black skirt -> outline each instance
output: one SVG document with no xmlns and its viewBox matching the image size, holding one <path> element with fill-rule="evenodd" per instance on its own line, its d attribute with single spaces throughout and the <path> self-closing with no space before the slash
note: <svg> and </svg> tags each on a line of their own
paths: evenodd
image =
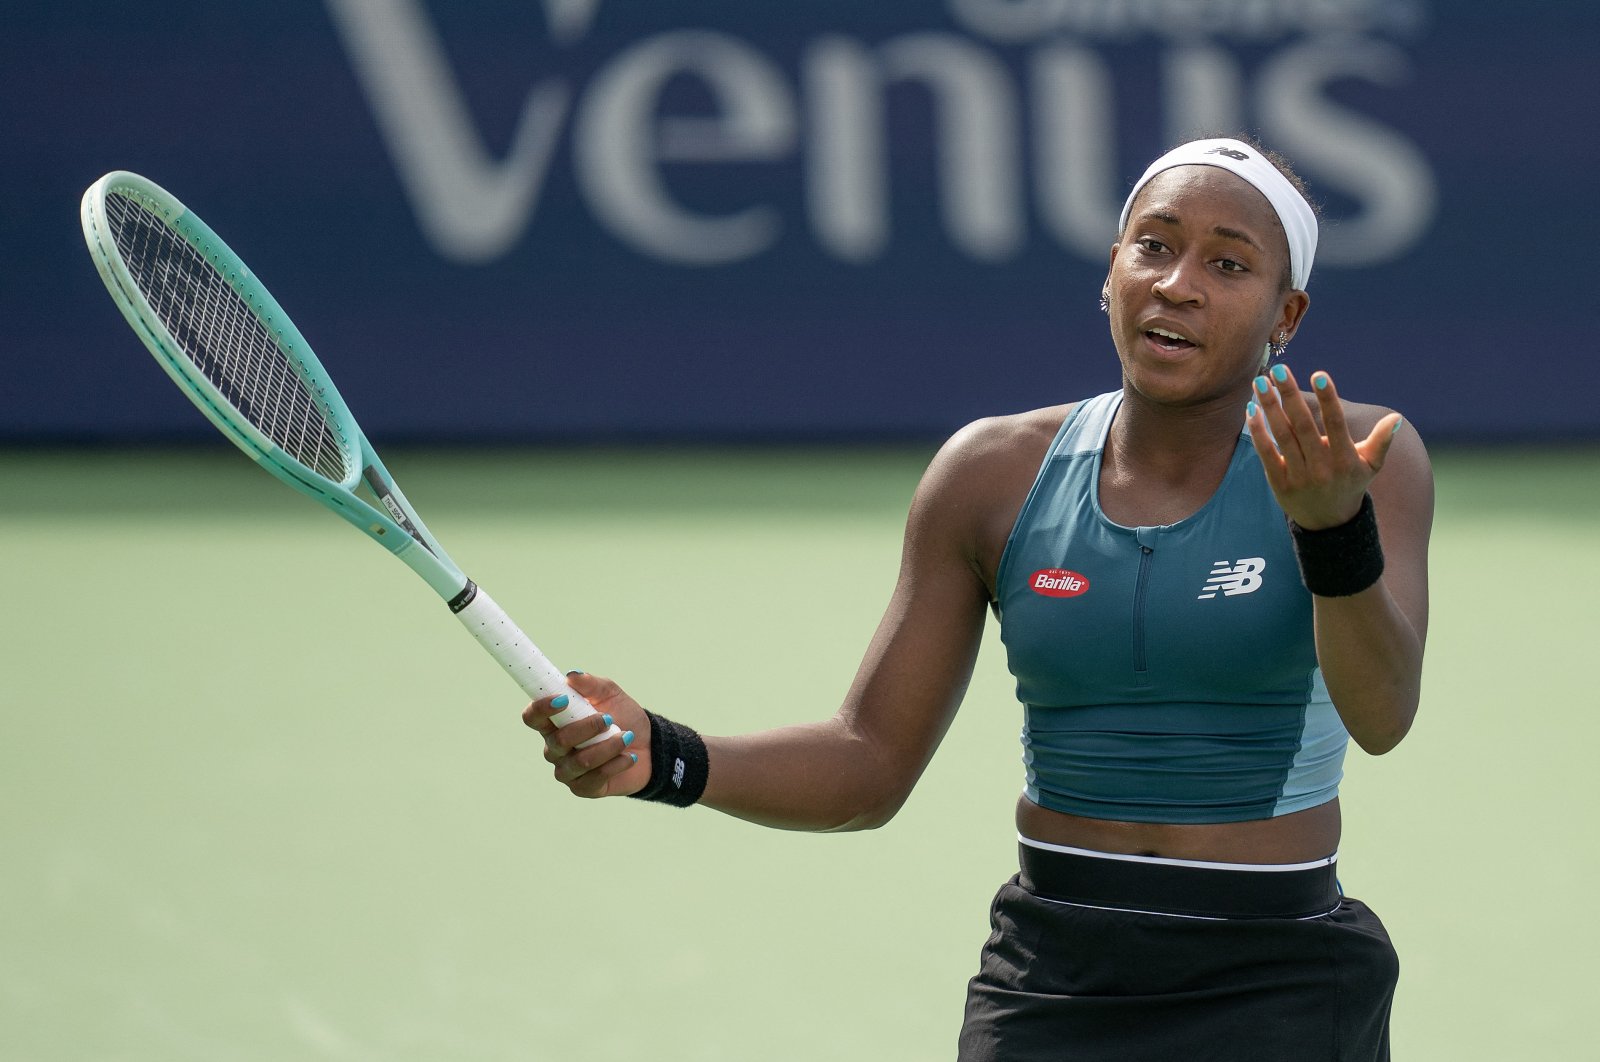
<svg viewBox="0 0 1600 1062">
<path fill-rule="evenodd" d="M 959 1055 L 960 1062 L 1173 1062 L 1280 1062 L 1376 1062 L 1389 1059 L 1389 1013 L 1399 966 L 1382 922 L 1362 902 L 1339 895 L 1333 864 L 1274 870 L 1096 857 L 1028 845 L 1021 845 L 1022 872 L 999 889 L 991 913 L 992 931 L 969 989 Z"/>
</svg>

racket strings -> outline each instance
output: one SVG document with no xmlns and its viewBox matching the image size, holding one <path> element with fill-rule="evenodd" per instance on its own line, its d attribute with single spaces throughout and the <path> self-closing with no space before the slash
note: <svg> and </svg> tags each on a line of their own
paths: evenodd
<svg viewBox="0 0 1600 1062">
<path fill-rule="evenodd" d="M 112 194 L 105 197 L 105 212 L 116 246 L 141 293 L 181 348 L 181 352 L 249 423 L 296 460 L 333 482 L 344 482 L 352 471 L 347 456 L 348 450 L 304 380 L 265 323 L 203 255 L 152 212 L 128 196 Z"/>
</svg>

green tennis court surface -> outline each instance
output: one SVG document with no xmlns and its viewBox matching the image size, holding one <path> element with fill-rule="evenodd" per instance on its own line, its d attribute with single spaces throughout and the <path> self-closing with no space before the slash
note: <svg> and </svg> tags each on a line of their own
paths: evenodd
<svg viewBox="0 0 1600 1062">
<path fill-rule="evenodd" d="M 571 799 L 549 782 L 515 688 L 404 567 L 231 452 L 0 454 L 0 549 L 8 559 L 0 643 L 0 1058 L 23 1060 L 511 1060 L 556 1058 L 689 1060 L 949 1059 L 994 887 L 1013 870 L 1019 717 L 996 638 L 990 638 L 963 712 L 908 807 L 882 832 L 841 836 L 781 835 L 700 811 Z M 1600 618 L 1600 452 L 1439 453 L 1432 626 L 1423 712 L 1407 743 L 1377 761 L 1352 748 L 1345 791 L 1344 886 L 1382 913 L 1402 955 L 1395 1056 L 1406 1061 L 1594 1058 L 1591 1027 L 1600 926 L 1589 888 L 1600 876 L 1595 769 L 1600 703 L 1592 676 Z M 829 714 L 850 678 L 896 573 L 901 520 L 926 452 L 632 453 L 399 453 L 387 460 L 440 539 L 560 664 L 615 675 L 646 703 L 715 733 Z"/>
</svg>

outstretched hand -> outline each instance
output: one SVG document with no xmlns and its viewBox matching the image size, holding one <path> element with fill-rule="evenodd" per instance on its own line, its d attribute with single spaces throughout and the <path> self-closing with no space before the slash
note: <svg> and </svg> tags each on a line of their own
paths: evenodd
<svg viewBox="0 0 1600 1062">
<path fill-rule="evenodd" d="M 1368 487 L 1383 465 L 1401 421 L 1400 415 L 1391 412 L 1380 419 L 1363 441 L 1352 438 L 1342 404 L 1329 374 L 1318 370 L 1311 378 L 1322 421 L 1320 430 L 1306 396 L 1287 367 L 1280 364 L 1254 382 L 1253 400 L 1247 410 L 1247 425 L 1270 486 L 1281 508 L 1297 525 L 1312 531 L 1341 525 L 1356 516 Z"/>
<path fill-rule="evenodd" d="M 550 718 L 569 704 L 565 695 L 545 698 L 532 702 L 522 713 L 524 723 L 544 736 L 546 761 L 553 766 L 555 779 L 578 797 L 593 798 L 634 794 L 644 788 L 651 778 L 651 729 L 645 711 L 612 680 L 573 671 L 566 676 L 569 686 L 590 702 L 597 712 L 558 728 Z M 584 747 L 579 746 L 604 732 L 615 722 L 623 733 Z"/>
</svg>

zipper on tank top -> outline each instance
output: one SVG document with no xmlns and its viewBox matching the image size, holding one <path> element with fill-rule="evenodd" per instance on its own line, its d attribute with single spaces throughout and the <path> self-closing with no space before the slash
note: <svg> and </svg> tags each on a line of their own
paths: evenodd
<svg viewBox="0 0 1600 1062">
<path fill-rule="evenodd" d="M 1141 552 L 1139 563 L 1133 607 L 1133 656 L 1135 685 L 1145 685 L 1149 682 L 1146 651 L 1145 625 L 1146 599 L 1154 549 L 1145 539 L 1147 535 L 1154 536 L 1154 529 L 1140 528 L 1134 532 Z"/>
</svg>

